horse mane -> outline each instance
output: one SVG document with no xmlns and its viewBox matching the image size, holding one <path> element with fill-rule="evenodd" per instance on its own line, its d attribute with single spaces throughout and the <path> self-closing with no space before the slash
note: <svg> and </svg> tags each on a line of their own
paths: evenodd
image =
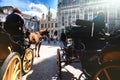
<svg viewBox="0 0 120 80">
<path fill-rule="evenodd" d="M 38 32 L 42 33 L 48 30 L 46 29 L 42 29 Z"/>
<path fill-rule="evenodd" d="M 41 29 L 39 32 L 41 35 L 48 34 L 50 32 L 46 29 Z"/>
</svg>

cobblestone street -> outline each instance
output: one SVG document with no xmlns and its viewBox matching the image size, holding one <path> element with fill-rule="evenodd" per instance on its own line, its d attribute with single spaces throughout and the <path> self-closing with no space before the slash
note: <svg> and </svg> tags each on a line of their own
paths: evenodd
<svg viewBox="0 0 120 80">
<path fill-rule="evenodd" d="M 59 44 L 60 43 L 56 43 L 54 44 L 53 42 L 49 44 L 46 43 L 48 42 L 43 42 L 41 48 L 40 53 L 40 57 L 35 57 L 33 67 L 31 71 L 25 75 L 23 76 L 23 80 L 79 80 L 79 79 L 79 77 L 82 72 L 80 71 L 81 67 L 79 62 L 79 64 L 77 63 L 73 63 L 69 65 L 66 65 L 66 66 L 62 68 L 62 74 L 61 78 L 58 77 L 57 72 L 57 67 L 56 52 L 59 47 L 60 49 Z M 80 79 L 80 80 L 84 80 L 85 79 Z"/>
</svg>

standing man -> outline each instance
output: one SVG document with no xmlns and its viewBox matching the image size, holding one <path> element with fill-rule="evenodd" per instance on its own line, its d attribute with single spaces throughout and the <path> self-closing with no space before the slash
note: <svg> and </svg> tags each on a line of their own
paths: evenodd
<svg viewBox="0 0 120 80">
<path fill-rule="evenodd" d="M 67 47 L 67 37 L 65 33 L 63 32 L 62 31 L 60 39 L 64 46 L 65 47 Z"/>
<path fill-rule="evenodd" d="M 13 8 L 13 12 L 6 17 L 6 20 L 4 28 L 10 35 L 13 39 L 14 41 L 18 41 L 18 40 L 22 43 L 24 38 L 24 34 L 23 30 L 24 20 L 22 16 L 21 15 L 21 11 L 17 8 Z"/>
<path fill-rule="evenodd" d="M 54 38 L 53 36 L 54 40 L 54 42 L 55 44 L 58 40 L 58 34 L 56 30 L 54 33 Z"/>
</svg>

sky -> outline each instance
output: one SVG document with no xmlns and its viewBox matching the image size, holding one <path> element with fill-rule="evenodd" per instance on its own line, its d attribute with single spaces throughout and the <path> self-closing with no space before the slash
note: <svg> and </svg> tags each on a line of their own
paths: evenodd
<svg viewBox="0 0 120 80">
<path fill-rule="evenodd" d="M 46 14 L 47 14 L 47 13 L 50 7 L 50 11 L 52 12 L 53 18 L 55 18 L 57 10 L 57 0 L 0 0 L 0 4 L 1 8 L 3 6 L 12 6 L 18 8 L 22 11 L 22 13 L 28 14 L 33 16 L 37 16 L 41 18 L 41 16 L 43 13 Z"/>
</svg>

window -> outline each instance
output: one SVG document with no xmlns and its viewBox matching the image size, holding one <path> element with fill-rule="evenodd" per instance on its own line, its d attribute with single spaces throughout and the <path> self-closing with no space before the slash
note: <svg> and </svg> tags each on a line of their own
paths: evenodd
<svg viewBox="0 0 120 80">
<path fill-rule="evenodd" d="M 57 23 L 55 23 L 55 27 L 57 27 Z"/>
<path fill-rule="evenodd" d="M 71 23 L 71 16 L 70 15 L 68 20 L 69 22 L 69 26 Z"/>
<path fill-rule="evenodd" d="M 79 19 L 79 14 L 77 14 L 76 17 L 76 19 Z"/>
<path fill-rule="evenodd" d="M 44 28 L 44 24 L 41 24 L 41 28 Z"/>
<path fill-rule="evenodd" d="M 48 21 L 50 21 L 50 17 L 48 17 Z"/>
<path fill-rule="evenodd" d="M 64 27 L 64 17 L 62 15 L 62 24 Z"/>
<path fill-rule="evenodd" d="M 117 12 L 117 17 L 119 21 L 120 19 L 120 9 L 118 9 Z"/>
<path fill-rule="evenodd" d="M 53 28 L 53 23 L 51 23 L 51 28 Z"/>
<path fill-rule="evenodd" d="M 47 24 L 45 24 L 45 28 L 47 28 Z"/>
<path fill-rule="evenodd" d="M 50 28 L 50 24 L 48 22 L 48 28 Z"/>
</svg>

